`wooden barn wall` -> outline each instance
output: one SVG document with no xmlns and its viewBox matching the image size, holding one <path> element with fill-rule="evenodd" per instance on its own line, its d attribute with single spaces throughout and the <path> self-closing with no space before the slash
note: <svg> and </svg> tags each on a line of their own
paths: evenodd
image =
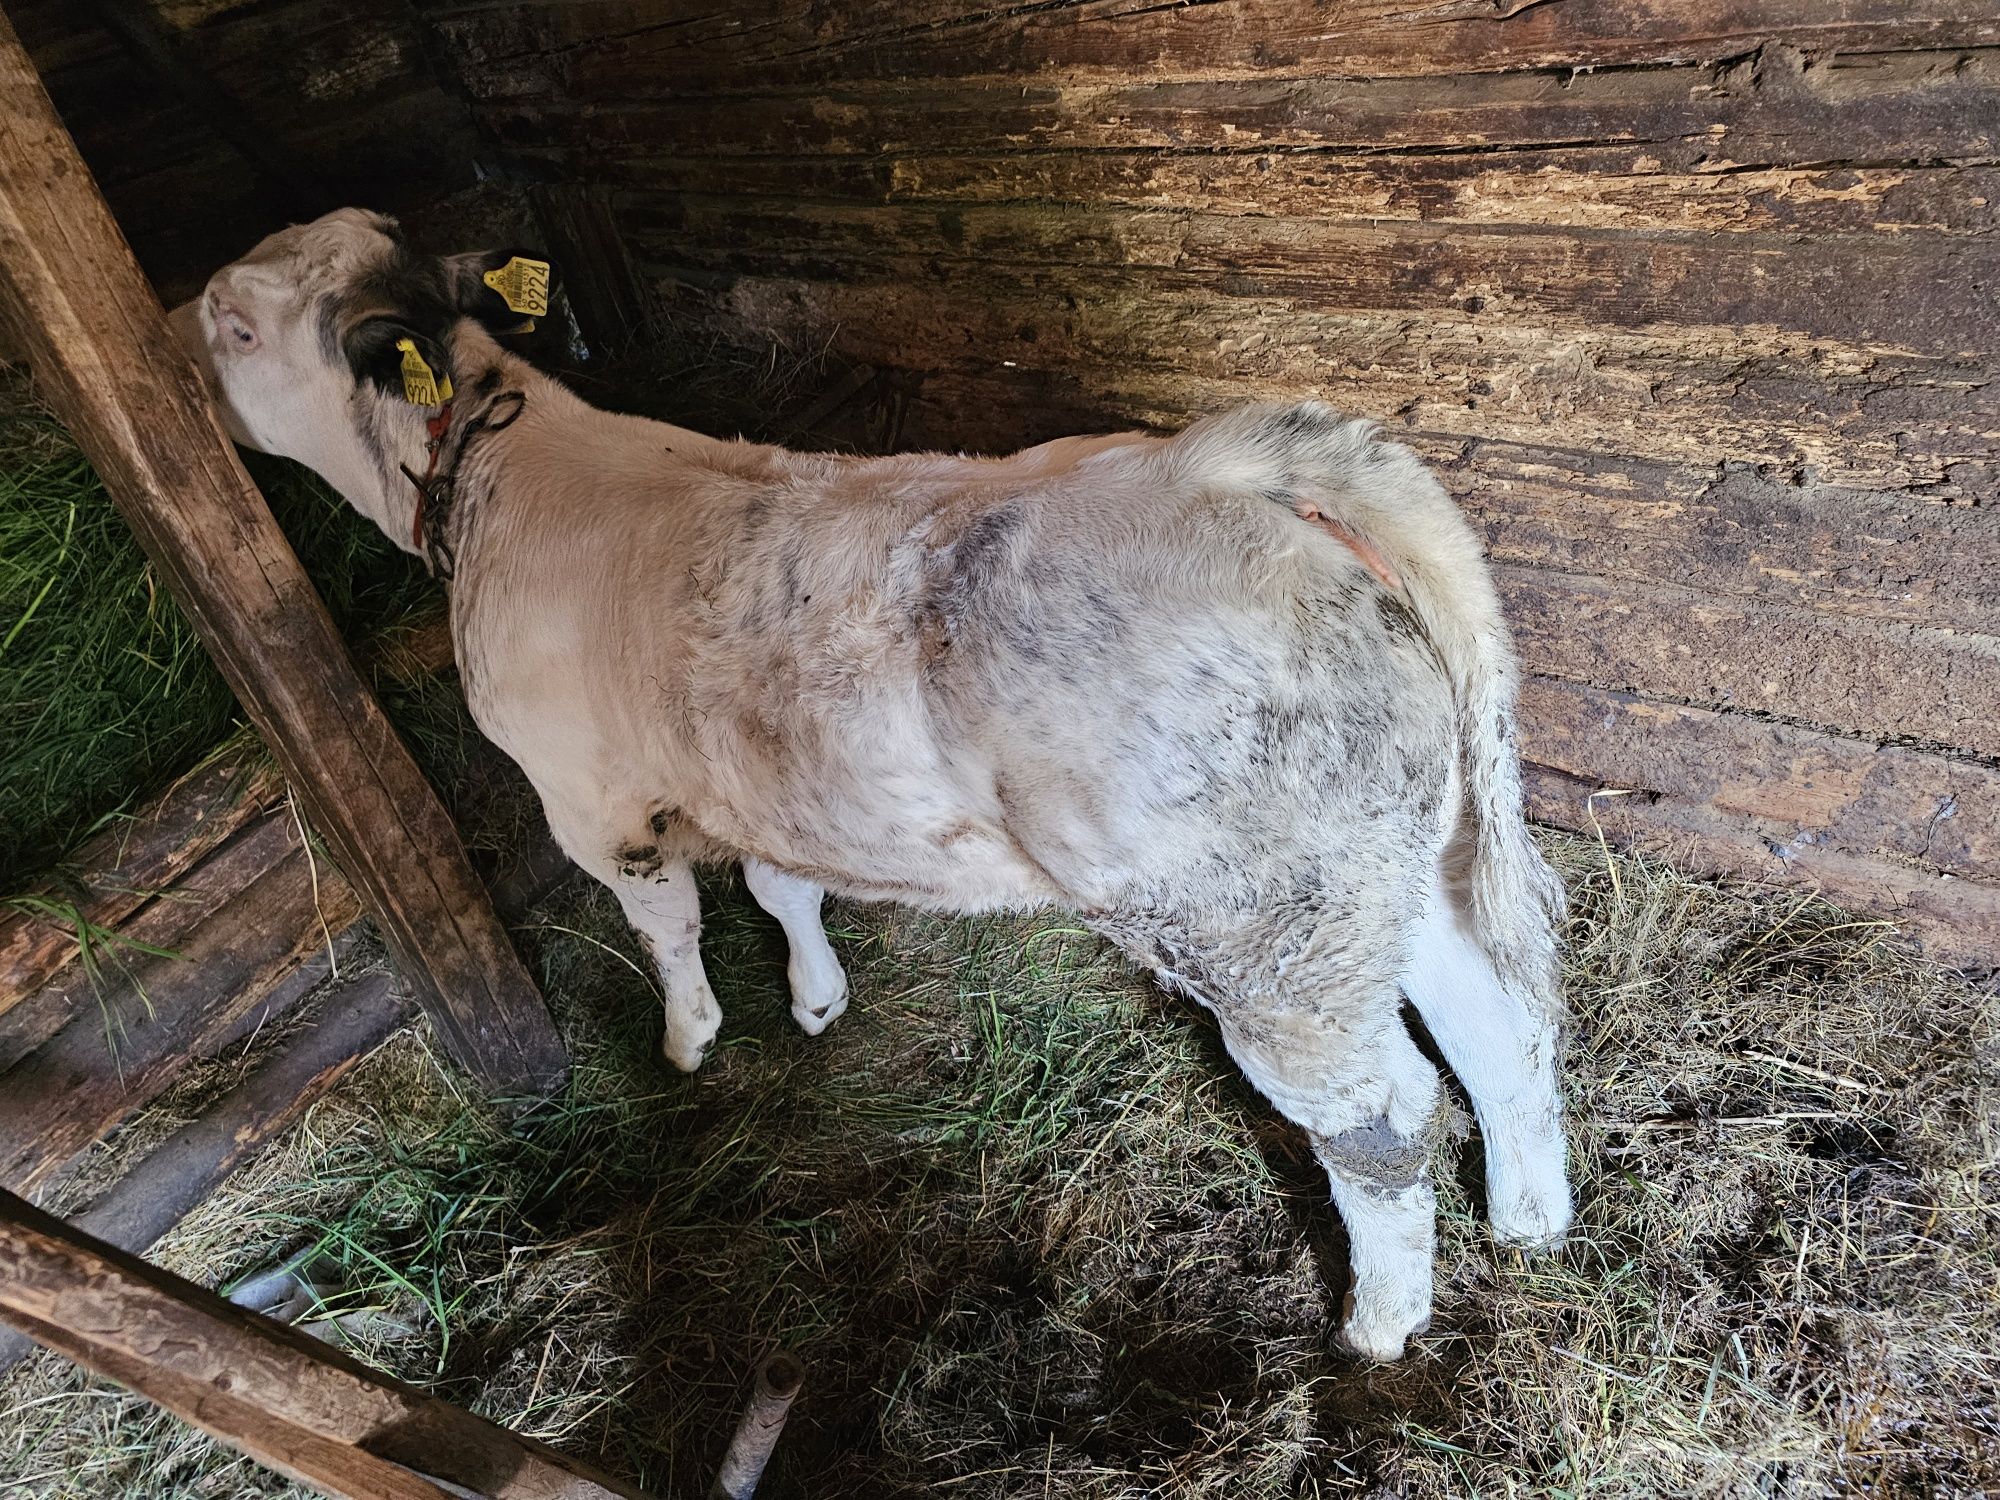
<svg viewBox="0 0 2000 1500">
<path fill-rule="evenodd" d="M 902 441 L 994 448 L 1104 424 L 1164 424 L 1245 399 L 1315 395 L 1381 421 L 1429 458 L 1485 532 L 1529 666 L 1523 739 L 1538 817 L 1651 843 L 1696 866 L 1807 886 L 1908 921 L 1945 957 L 1990 965 L 2000 950 L 2000 408 L 1995 381 L 2000 9 L 1994 0 L 1245 0 L 1183 5 L 1117 0 L 978 7 L 943 0 L 539 3 L 426 5 L 482 132 L 515 166 L 582 185 L 644 285 L 676 328 L 816 346 L 887 372 L 909 400 Z"/>
<path fill-rule="evenodd" d="M 996 448 L 1107 424 L 1169 426 L 1241 399 L 1318 396 L 1381 421 L 1428 457 L 1484 531 L 1527 658 L 1523 742 L 1537 816 L 1652 844 L 1695 866 L 1804 885 L 1910 922 L 1943 956 L 1991 966 L 2000 950 L 2000 449 L 1994 225 L 2000 213 L 2000 0 L 1215 0 L 1063 0 L 981 9 L 942 0 L 751 0 L 726 8 L 674 0 L 132 0 L 300 174 L 299 195 L 283 203 L 205 116 L 74 0 L 2 0 L 148 268 L 171 299 L 299 210 L 368 201 L 460 242 L 519 213 L 519 195 L 475 178 L 533 181 L 583 313 L 601 326 L 650 306 L 678 336 L 818 348 L 879 371 L 907 443 Z"/>
<path fill-rule="evenodd" d="M 215 270 L 285 223 L 355 201 L 422 218 L 444 197 L 473 187 L 477 139 L 465 101 L 442 85 L 428 52 L 435 38 L 404 0 L 117 0 L 0 0 L 146 270 L 170 301 L 192 293 Z M 206 101 L 193 100 L 105 24 L 104 11 L 129 11 L 206 80 L 223 108 L 285 169 L 282 183 L 261 175 L 218 126 Z"/>
</svg>

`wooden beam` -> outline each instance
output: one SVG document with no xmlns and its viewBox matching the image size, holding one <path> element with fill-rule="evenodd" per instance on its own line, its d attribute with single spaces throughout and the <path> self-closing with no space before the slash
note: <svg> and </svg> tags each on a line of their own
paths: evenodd
<svg viewBox="0 0 2000 1500">
<path fill-rule="evenodd" d="M 72 1223 L 124 1251 L 142 1254 L 337 1084 L 384 1041 L 404 1018 L 408 1006 L 388 972 L 378 971 L 335 991 L 302 1031 L 203 1114 L 166 1138 Z M 10 1331 L 0 1331 L 0 1373 L 31 1349 L 30 1340 Z"/>
<path fill-rule="evenodd" d="M 402 1022 L 408 1009 L 407 994 L 394 975 L 378 969 L 316 995 L 296 1034 L 196 1118 L 159 1143 L 71 1222 L 122 1250 L 141 1254 L 332 1090 Z M 285 1013 L 329 978 L 334 952 L 345 966 L 359 947 L 358 929 L 350 927 L 273 985 L 254 978 L 247 993 L 230 992 L 227 965 L 190 956 L 188 977 L 167 991 L 158 975 L 149 990 L 176 1007 L 168 1025 L 181 1044 L 163 1066 L 144 1066 L 143 1036 L 112 1039 L 89 1017 L 49 1043 L 63 1057 L 74 1082 L 44 1107 L 19 1112 L 37 1126 L 25 1139 L 25 1158 L 9 1159 L 18 1143 L 6 1119 L 0 1119 L 0 1183 L 15 1187 L 47 1178 L 85 1145 L 75 1120 L 110 1076 L 124 1091 L 114 1102 L 119 1120 L 148 1101 L 173 1078 L 192 1045 L 213 1056 Z M 510 920 L 524 913 L 575 871 L 552 838 L 532 839 L 493 889 L 495 905 Z M 185 983 L 207 982 L 212 1022 L 189 1025 L 181 1007 Z M 0 1330 L 0 1373 L 28 1350 L 28 1340 Z M 318 913 L 299 912 L 299 927 L 316 943 L 326 935 Z M 200 904 L 199 896 L 183 888 L 161 893 L 160 906 Z M 113 1109 L 99 1109 L 93 1119 L 94 1139 L 114 1126 Z M 0 1094 L 18 1095 L 13 1073 L 0 1071 Z M 256 876 L 257 886 L 284 878 L 283 867 Z M 6 1018 L 0 1016 L 0 1061 L 8 1040 Z M 255 884 L 237 894 L 254 899 Z"/>
<path fill-rule="evenodd" d="M 253 748 L 222 753 L 187 774 L 129 819 L 120 819 L 64 856 L 54 876 L 8 909 L 0 906 L 0 1070 L 17 1057 L 18 1028 L 8 1026 L 7 1013 L 45 990 L 79 955 L 78 917 L 93 930 L 124 934 L 128 920 L 147 921 L 146 910 L 165 898 L 180 903 L 182 920 L 146 940 L 171 949 L 196 917 L 185 910 L 188 893 L 177 888 L 194 869 L 285 798 L 285 782 Z M 377 678 L 407 684 L 453 667 L 448 621 L 440 614 L 387 627 L 363 646 L 363 662 Z"/>
<path fill-rule="evenodd" d="M 199 375 L 185 355 L 10 26 L 0 19 L 0 297 L 39 379 L 300 795 L 308 816 L 380 921 L 386 939 L 455 1058 L 497 1089 L 518 1094 L 548 1090 L 565 1075 L 567 1060 L 537 992 L 495 919 L 447 815 L 353 666 L 343 642 L 224 433 Z"/>
<path fill-rule="evenodd" d="M 10 1194 L 0 1193 L 0 1319 L 89 1369 L 117 1381 L 288 1477 L 350 1500 L 429 1500 L 472 1493 L 493 1500 L 647 1500 L 643 1493 L 541 1445 L 395 1381 L 299 1331 L 230 1305 L 215 1294 L 102 1243 Z"/>
<path fill-rule="evenodd" d="M 43 1020 L 60 1025 L 24 1055 L 0 1068 L 0 1090 L 8 1104 L 0 1114 L 0 1186 L 36 1192 L 61 1165 L 167 1087 L 193 1058 L 210 1052 L 255 1010 L 274 1015 L 309 986 L 331 939 L 360 915 L 352 889 L 327 869 L 316 876 L 289 818 L 281 810 L 247 831 L 174 893 L 185 900 L 156 902 L 147 912 L 171 919 L 182 905 L 197 908 L 200 920 L 167 941 L 173 957 L 130 953 L 116 969 L 94 977 L 78 972 L 15 1011 L 0 1039 L 11 1049 L 35 1042 Z"/>
</svg>

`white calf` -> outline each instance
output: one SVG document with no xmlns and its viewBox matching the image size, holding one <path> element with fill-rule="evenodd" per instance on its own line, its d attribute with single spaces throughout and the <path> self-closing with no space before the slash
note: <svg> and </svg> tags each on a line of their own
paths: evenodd
<svg viewBox="0 0 2000 1500">
<path fill-rule="evenodd" d="M 1344 1336 L 1362 1355 L 1393 1359 L 1429 1316 L 1438 1078 L 1398 1019 L 1406 992 L 1471 1094 L 1485 1137 L 1495 1235 L 1524 1245 L 1555 1242 L 1570 1220 L 1555 1076 L 1554 917 L 1561 894 L 1524 830 L 1510 726 L 1517 669 L 1475 537 L 1410 453 L 1317 404 L 1248 408 L 1199 422 L 1178 436 L 1068 439 L 996 461 L 927 454 L 874 460 L 796 454 L 599 411 L 500 349 L 486 330 L 515 318 L 485 280 L 508 256 L 420 257 L 378 216 L 349 210 L 269 238 L 179 315 L 239 440 L 311 464 L 396 539 L 451 576 L 453 633 L 473 715 L 533 780 L 565 850 L 614 891 L 656 960 L 666 997 L 666 1056 L 693 1069 L 716 1036 L 720 1015 L 702 968 L 692 861 L 733 858 L 789 937 L 794 1016 L 815 1035 L 845 1008 L 847 983 L 818 923 L 822 890 L 961 911 L 1064 905 L 1217 1017 L 1225 1044 L 1258 1089 L 1309 1132 L 1353 1241 L 1354 1289 Z"/>
</svg>

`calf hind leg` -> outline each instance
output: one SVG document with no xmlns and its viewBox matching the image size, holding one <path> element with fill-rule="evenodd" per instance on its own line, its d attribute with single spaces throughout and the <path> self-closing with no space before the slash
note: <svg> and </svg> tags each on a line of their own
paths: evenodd
<svg viewBox="0 0 2000 1500">
<path fill-rule="evenodd" d="M 1435 1200 L 1428 1160 L 1438 1118 L 1439 1088 L 1436 1071 L 1416 1048 L 1400 1021 L 1394 989 L 1384 986 L 1335 1014 L 1269 1005 L 1217 1004 L 1225 1044 L 1252 1083 L 1283 1113 L 1306 1129 L 1331 1183 L 1332 1197 L 1349 1234 L 1352 1280 L 1341 1337 L 1353 1353 L 1383 1362 L 1401 1357 L 1407 1338 L 1429 1326 L 1435 1244 Z"/>
<path fill-rule="evenodd" d="M 1484 1144 L 1491 1230 L 1498 1243 L 1533 1248 L 1556 1247 L 1568 1230 L 1572 1215 L 1557 1079 L 1557 1040 L 1553 1000 L 1518 993 L 1504 984 L 1484 951 L 1465 929 L 1448 895 L 1436 890 L 1415 938 L 1402 985 L 1472 1102 Z"/>
</svg>

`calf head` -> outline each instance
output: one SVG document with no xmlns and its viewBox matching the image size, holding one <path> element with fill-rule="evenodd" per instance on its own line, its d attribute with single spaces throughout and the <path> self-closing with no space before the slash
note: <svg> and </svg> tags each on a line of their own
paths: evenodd
<svg viewBox="0 0 2000 1500">
<path fill-rule="evenodd" d="M 398 467 L 423 451 L 427 423 L 451 396 L 454 374 L 470 358 L 492 360 L 489 335 L 514 331 L 523 324 L 524 308 L 546 309 L 546 264 L 507 250 L 442 257 L 417 252 L 403 240 L 393 219 L 352 207 L 269 235 L 246 256 L 215 273 L 199 298 L 175 310 L 170 320 L 209 382 L 230 435 L 246 447 L 295 459 L 319 472 L 398 543 L 411 551 L 415 491 Z"/>
</svg>

